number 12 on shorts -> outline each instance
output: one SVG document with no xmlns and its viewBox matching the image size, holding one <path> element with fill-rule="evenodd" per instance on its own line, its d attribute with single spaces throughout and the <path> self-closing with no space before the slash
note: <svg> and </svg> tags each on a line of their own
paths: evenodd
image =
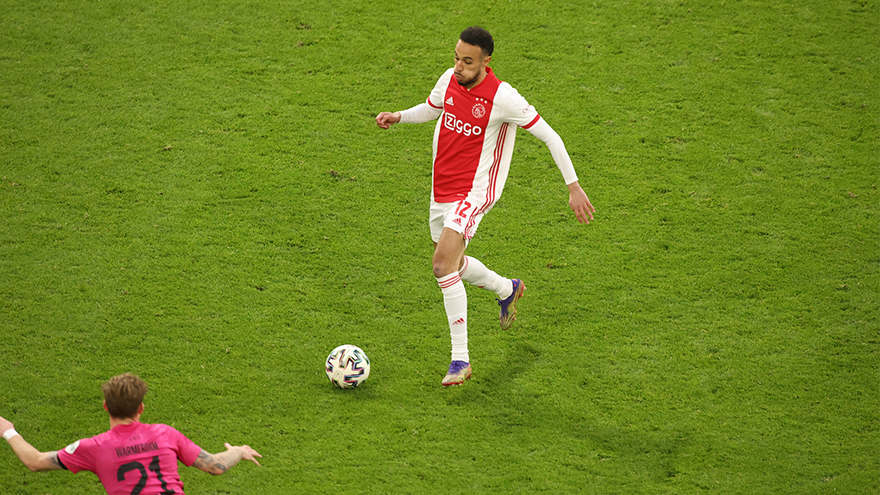
<svg viewBox="0 0 880 495">
<path fill-rule="evenodd" d="M 471 208 L 471 204 L 464 200 L 460 201 L 455 213 L 462 218 L 467 218 L 467 210 Z"/>
</svg>

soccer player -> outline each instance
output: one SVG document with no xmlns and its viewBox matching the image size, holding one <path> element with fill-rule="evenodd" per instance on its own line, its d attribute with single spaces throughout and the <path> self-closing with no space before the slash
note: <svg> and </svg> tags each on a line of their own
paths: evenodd
<svg viewBox="0 0 880 495">
<path fill-rule="evenodd" d="M 500 81 L 488 66 L 495 44 L 490 33 L 479 27 L 469 27 L 462 32 L 454 50 L 454 65 L 441 76 L 425 102 L 400 112 L 380 112 L 376 118 L 377 125 L 384 130 L 397 123 L 424 123 L 438 118 L 433 139 L 433 177 L 429 223 L 434 246 L 433 271 L 442 292 L 452 341 L 452 361 L 442 382 L 444 386 L 463 384 L 472 374 L 467 343 L 467 297 L 463 281 L 494 292 L 500 305 L 500 327 L 507 330 L 517 317 L 516 303 L 526 287 L 521 280 L 501 277 L 475 258 L 465 255 L 465 250 L 483 217 L 499 199 L 508 176 L 517 127 L 522 127 L 546 144 L 569 189 L 569 204 L 579 222 L 589 224 L 595 210 L 579 183 L 575 170 L 561 138 L 520 94 L 506 82 Z"/>
<path fill-rule="evenodd" d="M 110 430 L 90 438 L 79 440 L 58 451 L 40 452 L 19 435 L 10 421 L 0 417 L 0 431 L 22 463 L 32 471 L 45 471 L 65 469 L 75 473 L 85 469 L 97 475 L 109 495 L 138 493 L 144 495 L 183 493 L 183 485 L 178 472 L 178 459 L 186 466 L 194 466 L 213 475 L 223 474 L 244 459 L 259 463 L 255 457 L 263 457 L 249 446 L 232 446 L 226 442 L 226 451 L 216 454 L 208 453 L 172 427 L 162 424 L 146 424 L 138 422 L 144 410 L 143 398 L 147 391 L 147 384 L 135 375 L 126 373 L 112 378 L 101 387 L 105 398 L 103 406 L 109 413 Z"/>
</svg>

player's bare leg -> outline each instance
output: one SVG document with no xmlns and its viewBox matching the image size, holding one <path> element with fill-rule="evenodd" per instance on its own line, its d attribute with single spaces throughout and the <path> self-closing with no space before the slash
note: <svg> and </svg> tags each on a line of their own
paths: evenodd
<svg viewBox="0 0 880 495">
<path fill-rule="evenodd" d="M 435 250 L 432 261 L 434 274 L 437 278 L 456 272 L 462 267 L 466 245 L 463 234 L 457 232 L 449 228 L 444 228 L 441 233 L 439 241 L 434 243 Z"/>
</svg>

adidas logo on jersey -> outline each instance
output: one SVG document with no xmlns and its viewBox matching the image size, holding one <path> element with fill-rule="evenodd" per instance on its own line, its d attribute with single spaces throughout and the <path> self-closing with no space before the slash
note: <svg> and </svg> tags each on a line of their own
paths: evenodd
<svg viewBox="0 0 880 495">
<path fill-rule="evenodd" d="M 446 100 L 445 104 L 450 106 L 454 106 L 453 99 L 451 96 Z"/>
</svg>

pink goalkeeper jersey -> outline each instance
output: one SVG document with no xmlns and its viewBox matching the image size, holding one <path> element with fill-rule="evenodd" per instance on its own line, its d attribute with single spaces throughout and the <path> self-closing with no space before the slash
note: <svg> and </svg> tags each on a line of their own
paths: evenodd
<svg viewBox="0 0 880 495">
<path fill-rule="evenodd" d="M 183 486 L 178 473 L 178 458 L 185 466 L 192 466 L 202 449 L 175 429 L 163 424 L 147 424 L 136 422 L 129 425 L 118 425 L 106 432 L 93 437 L 77 441 L 58 452 L 59 461 L 73 473 L 83 470 L 94 472 L 110 495 L 126 495 L 138 493 L 142 495 L 173 494 L 183 494 Z"/>
<path fill-rule="evenodd" d="M 487 212 L 500 197 L 509 172 L 517 126 L 528 129 L 540 120 L 540 115 L 513 87 L 497 78 L 491 69 L 487 67 L 487 74 L 482 82 L 470 90 L 458 84 L 451 68 L 441 76 L 427 100 L 428 105 L 443 112 L 436 126 L 434 136 L 434 161 L 432 198 L 435 202 L 443 203 L 464 201 L 478 212 Z"/>
</svg>

